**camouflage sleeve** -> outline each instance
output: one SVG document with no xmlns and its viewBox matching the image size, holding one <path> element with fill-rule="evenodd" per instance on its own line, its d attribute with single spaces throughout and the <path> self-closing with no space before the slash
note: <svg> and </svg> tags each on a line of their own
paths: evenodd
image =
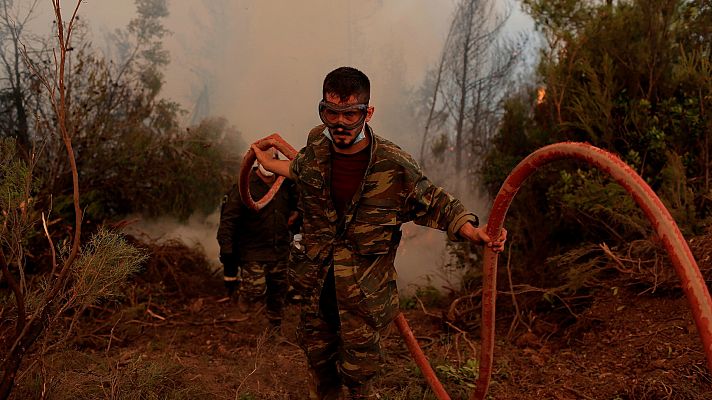
<svg viewBox="0 0 712 400">
<path fill-rule="evenodd" d="M 233 185 L 229 192 L 224 197 L 221 207 L 219 227 L 217 233 L 217 238 L 220 249 L 220 254 L 234 254 L 233 250 L 238 247 L 237 243 L 234 243 L 235 235 L 241 211 L 241 200 L 237 185 Z"/>
<path fill-rule="evenodd" d="M 290 177 L 296 187 L 299 183 L 300 179 L 301 165 L 304 155 L 306 148 L 301 149 L 290 163 L 289 167 Z"/>
<path fill-rule="evenodd" d="M 416 224 L 446 231 L 450 240 L 457 241 L 463 240 L 457 233 L 465 223 L 470 222 L 477 227 L 479 222 L 476 215 L 466 210 L 461 202 L 453 197 L 443 189 L 435 185 L 426 177 L 422 173 L 417 165 L 412 165 L 407 172 L 413 183 L 413 189 L 406 200 L 409 212 Z"/>
</svg>

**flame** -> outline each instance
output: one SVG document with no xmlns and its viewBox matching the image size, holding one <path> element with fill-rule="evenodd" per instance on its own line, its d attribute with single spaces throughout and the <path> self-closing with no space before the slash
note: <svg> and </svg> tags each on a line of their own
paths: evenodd
<svg viewBox="0 0 712 400">
<path fill-rule="evenodd" d="M 541 87 L 537 89 L 537 98 L 536 102 L 538 106 L 539 105 L 543 103 L 545 98 L 546 93 L 546 89 L 545 87 Z"/>
</svg>

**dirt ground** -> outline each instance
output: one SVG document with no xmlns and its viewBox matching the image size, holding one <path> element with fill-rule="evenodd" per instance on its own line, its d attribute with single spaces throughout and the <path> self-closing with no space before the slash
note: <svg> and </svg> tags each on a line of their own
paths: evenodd
<svg viewBox="0 0 712 400">
<path fill-rule="evenodd" d="M 20 375 L 12 398 L 91 399 L 303 399 L 307 398 L 305 359 L 293 340 L 299 316 L 297 306 L 288 307 L 283 329 L 287 342 L 277 341 L 265 333 L 268 324 L 260 310 L 245 314 L 239 312 L 234 302 L 224 299 L 219 276 L 211 276 L 209 285 L 197 281 L 192 291 L 184 285 L 180 293 L 155 291 L 135 293 L 118 310 L 101 307 L 88 311 L 82 327 L 68 340 L 68 349 L 47 352 L 46 356 L 28 361 Z M 529 314 L 527 324 L 532 330 L 520 328 L 508 337 L 513 315 L 503 300 L 498 317 L 494 366 L 489 394 L 491 399 L 554 400 L 595 399 L 712 399 L 712 380 L 686 298 L 679 292 L 638 294 L 633 288 L 603 289 L 594 296 L 590 307 L 564 327 Z M 471 394 L 478 368 L 479 329 L 464 333 L 447 326 L 441 317 L 446 310 L 428 303 L 405 310 L 406 317 L 443 384 L 453 399 L 466 399 Z M 377 385 L 381 399 L 435 399 L 411 358 L 394 326 L 384 332 L 384 364 Z M 708 263 L 709 255 L 697 254 L 697 259 Z"/>
</svg>

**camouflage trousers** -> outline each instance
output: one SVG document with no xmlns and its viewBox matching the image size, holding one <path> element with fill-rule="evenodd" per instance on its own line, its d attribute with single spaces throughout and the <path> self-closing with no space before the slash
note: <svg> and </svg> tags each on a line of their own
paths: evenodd
<svg viewBox="0 0 712 400">
<path fill-rule="evenodd" d="M 279 323 L 282 319 L 284 303 L 288 287 L 288 280 L 287 273 L 288 261 L 283 261 L 268 262 L 252 261 L 244 262 L 241 266 L 241 271 L 242 283 L 240 289 L 240 296 L 244 296 L 245 299 L 251 303 L 264 301 L 266 308 L 266 315 L 269 320 L 274 323 Z"/>
<path fill-rule="evenodd" d="M 310 375 L 310 399 L 331 400 L 341 399 L 342 385 L 348 387 L 349 399 L 363 399 L 376 398 L 372 390 L 372 381 L 379 370 L 382 360 L 379 331 L 371 326 L 360 315 L 338 307 L 336 298 L 333 267 L 328 273 L 318 302 L 302 305 L 301 321 L 297 333 L 297 339 L 306 356 Z"/>
</svg>

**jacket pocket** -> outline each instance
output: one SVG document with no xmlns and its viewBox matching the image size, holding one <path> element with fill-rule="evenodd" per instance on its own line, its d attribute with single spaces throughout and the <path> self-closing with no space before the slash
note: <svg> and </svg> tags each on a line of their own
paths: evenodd
<svg viewBox="0 0 712 400">
<path fill-rule="evenodd" d="M 362 297 L 359 305 L 367 322 L 375 328 L 380 329 L 384 327 L 390 323 L 399 311 L 399 300 L 397 286 L 395 280 L 389 280 L 383 284 L 376 290 L 372 292 L 367 291 L 362 288 Z"/>
<path fill-rule="evenodd" d="M 399 300 L 396 282 L 397 275 L 393 264 L 396 252 L 392 251 L 384 255 L 364 256 L 356 255 L 359 267 L 356 271 L 354 278 L 361 292 L 359 307 L 362 315 L 369 324 L 377 329 L 384 327 L 396 316 L 399 310 Z"/>
<path fill-rule="evenodd" d="M 395 246 L 400 239 L 398 217 L 398 209 L 367 205 L 361 205 L 358 210 L 349 228 L 349 237 L 352 245 L 356 253 L 363 255 L 373 255 L 386 254 Z"/>
<path fill-rule="evenodd" d="M 289 261 L 288 276 L 289 282 L 295 292 L 305 299 L 309 298 L 312 294 L 318 283 L 318 278 L 319 266 L 307 257 L 303 250 L 294 246 L 290 246 Z"/>
</svg>

